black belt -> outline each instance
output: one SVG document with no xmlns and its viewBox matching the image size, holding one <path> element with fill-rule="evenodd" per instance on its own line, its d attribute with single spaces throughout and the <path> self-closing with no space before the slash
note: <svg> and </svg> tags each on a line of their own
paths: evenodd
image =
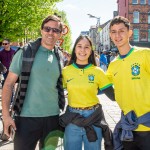
<svg viewBox="0 0 150 150">
<path fill-rule="evenodd" d="M 95 109 L 96 110 L 100 105 L 98 102 L 97 104 L 92 106 L 86 107 L 74 107 L 68 106 L 71 107 L 72 109 L 81 110 L 90 110 Z"/>
</svg>

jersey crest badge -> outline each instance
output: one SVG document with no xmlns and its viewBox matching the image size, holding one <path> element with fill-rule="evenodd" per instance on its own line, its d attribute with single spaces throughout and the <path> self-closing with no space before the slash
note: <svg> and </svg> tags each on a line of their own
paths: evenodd
<svg viewBox="0 0 150 150">
<path fill-rule="evenodd" d="M 134 63 L 131 67 L 131 72 L 133 76 L 138 76 L 140 73 L 140 64 L 136 63 Z"/>
<path fill-rule="evenodd" d="M 94 80 L 94 75 L 93 74 L 89 74 L 88 76 L 89 82 L 92 82 L 93 84 Z"/>
</svg>

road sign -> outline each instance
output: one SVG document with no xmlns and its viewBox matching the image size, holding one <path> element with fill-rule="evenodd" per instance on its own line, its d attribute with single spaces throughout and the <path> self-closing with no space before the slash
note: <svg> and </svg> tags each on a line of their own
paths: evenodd
<svg viewBox="0 0 150 150">
<path fill-rule="evenodd" d="M 62 39 L 58 39 L 55 45 L 57 46 L 61 46 L 64 40 L 65 39 L 60 38 Z"/>
<path fill-rule="evenodd" d="M 62 35 L 66 35 L 69 31 L 69 29 L 67 25 L 63 25 L 63 30 Z"/>
</svg>

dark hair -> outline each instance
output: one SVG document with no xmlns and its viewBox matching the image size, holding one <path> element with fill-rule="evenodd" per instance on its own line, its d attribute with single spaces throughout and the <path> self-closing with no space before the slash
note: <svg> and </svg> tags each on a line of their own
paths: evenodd
<svg viewBox="0 0 150 150">
<path fill-rule="evenodd" d="M 76 40 L 74 45 L 73 48 L 70 61 L 69 62 L 67 65 L 69 65 L 76 62 L 77 56 L 76 58 L 75 50 L 76 46 L 78 43 L 79 42 L 83 39 L 86 38 L 89 42 L 91 47 L 91 51 L 92 51 L 88 59 L 88 63 L 90 63 L 96 66 L 95 56 L 94 55 L 94 51 L 92 49 L 92 43 L 89 37 L 88 36 L 80 35 Z"/>
<path fill-rule="evenodd" d="M 110 23 L 109 30 L 113 25 L 123 23 L 125 26 L 125 28 L 126 26 L 129 31 L 130 27 L 130 23 L 128 19 L 122 16 L 116 16 L 115 19 L 114 17 Z"/>
<path fill-rule="evenodd" d="M 48 22 L 51 21 L 55 21 L 60 23 L 60 29 L 62 32 L 63 28 L 63 23 L 60 18 L 55 15 L 51 15 L 47 17 L 46 17 L 43 21 L 41 25 L 41 29 L 43 29 L 44 25 Z"/>
<path fill-rule="evenodd" d="M 6 42 L 10 43 L 10 40 L 6 38 L 4 39 L 2 40 L 4 41 L 8 41 Z"/>
</svg>

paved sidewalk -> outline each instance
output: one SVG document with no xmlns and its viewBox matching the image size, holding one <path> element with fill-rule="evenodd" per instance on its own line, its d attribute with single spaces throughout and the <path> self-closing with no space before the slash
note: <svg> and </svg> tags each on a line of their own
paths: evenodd
<svg viewBox="0 0 150 150">
<path fill-rule="evenodd" d="M 110 100 L 103 94 L 102 94 L 98 96 L 100 100 L 101 105 L 102 104 L 106 120 L 108 123 L 111 129 L 113 130 L 116 124 L 119 120 L 120 116 L 120 110 L 116 102 L 114 102 Z M 0 150 L 13 150 L 13 143 L 12 141 L 4 142 L 3 143 L 0 139 Z M 61 146 L 57 146 L 59 147 L 55 150 L 63 150 L 63 147 Z M 0 133 L 2 129 L 2 125 L 0 120 Z M 0 116 L 1 114 L 1 99 L 0 101 Z M 62 141 L 61 139 L 59 142 L 59 145 L 61 145 Z M 38 145 L 36 149 L 37 150 L 38 150 Z M 104 147 L 101 149 L 104 150 Z"/>
</svg>

